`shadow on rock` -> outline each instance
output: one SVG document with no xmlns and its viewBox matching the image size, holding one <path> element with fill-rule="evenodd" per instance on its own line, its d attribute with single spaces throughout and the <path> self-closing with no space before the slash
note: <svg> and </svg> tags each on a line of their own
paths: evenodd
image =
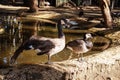
<svg viewBox="0 0 120 80">
<path fill-rule="evenodd" d="M 3 69 L 0 69 L 1 72 L 0 75 L 5 75 L 3 80 L 65 80 L 65 76 L 64 72 L 62 72 L 52 67 L 45 65 L 30 64 L 21 64 L 23 65 L 18 65 L 20 66 L 5 69 L 1 70 Z"/>
</svg>

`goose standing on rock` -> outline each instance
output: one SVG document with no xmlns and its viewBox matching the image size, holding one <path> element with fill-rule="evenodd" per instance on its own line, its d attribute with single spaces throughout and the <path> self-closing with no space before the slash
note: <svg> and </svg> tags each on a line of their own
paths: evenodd
<svg viewBox="0 0 120 80">
<path fill-rule="evenodd" d="M 50 64 L 51 63 L 50 60 L 52 55 L 56 54 L 64 49 L 65 45 L 65 38 L 64 34 L 62 30 L 62 26 L 65 24 L 66 20 L 64 19 L 60 19 L 58 22 L 57 26 L 58 30 L 58 38 L 54 38 L 42 37 L 34 35 L 28 39 L 28 40 L 21 44 L 21 46 L 16 50 L 11 58 L 10 63 L 10 64 L 14 64 L 16 60 L 20 54 L 20 52 L 21 54 L 23 50 L 28 50 L 32 49 L 36 51 L 37 51 L 37 55 L 41 55 L 46 54 L 48 55 L 48 62 L 46 63 Z"/>
<path fill-rule="evenodd" d="M 81 55 L 81 59 L 82 61 L 83 53 L 85 53 L 91 50 L 93 46 L 93 44 L 91 40 L 92 36 L 90 33 L 86 33 L 88 34 L 85 34 L 83 39 L 78 39 L 71 41 L 66 44 L 66 47 L 78 55 L 78 59 L 80 62 L 79 57 L 79 55 Z"/>
</svg>

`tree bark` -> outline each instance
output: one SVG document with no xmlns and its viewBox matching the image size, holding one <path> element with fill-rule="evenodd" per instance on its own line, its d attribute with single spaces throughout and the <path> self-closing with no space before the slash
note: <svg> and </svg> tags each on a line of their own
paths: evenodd
<svg viewBox="0 0 120 80">
<path fill-rule="evenodd" d="M 38 10 L 38 8 L 36 4 L 35 5 L 35 0 L 22 0 L 24 1 L 24 5 L 30 8 L 29 12 L 37 12 Z"/>
<path fill-rule="evenodd" d="M 112 9 L 114 9 L 115 1 L 116 0 L 112 0 L 111 10 Z"/>
<path fill-rule="evenodd" d="M 100 6 L 104 20 L 105 26 L 109 28 L 112 28 L 112 19 L 110 9 L 109 5 L 110 7 L 110 0 L 100 0 Z"/>
</svg>

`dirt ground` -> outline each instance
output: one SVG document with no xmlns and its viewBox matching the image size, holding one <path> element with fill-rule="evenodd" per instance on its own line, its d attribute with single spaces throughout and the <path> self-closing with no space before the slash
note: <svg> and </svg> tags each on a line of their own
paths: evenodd
<svg viewBox="0 0 120 80">
<path fill-rule="evenodd" d="M 110 30 L 109 30 L 105 28 L 101 28 L 95 27 L 96 25 L 100 23 L 101 17 L 101 13 L 99 8 L 97 7 L 86 7 L 84 8 L 85 12 L 85 15 L 82 17 L 78 17 L 78 11 L 74 8 L 58 8 L 41 8 L 38 13 L 32 13 L 20 12 L 22 13 L 18 15 L 23 17 L 21 18 L 23 19 L 27 18 L 28 19 L 37 19 L 41 20 L 41 19 L 47 22 L 51 22 L 52 24 L 56 24 L 56 21 L 62 17 L 68 18 L 73 20 L 85 22 L 90 18 L 91 18 L 89 26 L 87 26 L 88 31 L 92 31 L 94 33 L 98 35 L 102 35 L 102 36 L 110 38 L 112 41 L 112 43 L 109 48 L 95 55 L 91 55 L 87 57 L 85 57 L 85 61 L 80 63 L 76 59 L 63 61 L 61 62 L 56 62 L 52 65 L 40 64 L 26 64 L 7 66 L 2 66 L 1 64 L 0 71 L 0 80 L 120 80 L 120 53 L 119 55 L 120 51 L 120 26 L 118 26 Z M 91 14 L 93 13 L 96 12 L 96 14 L 95 15 Z M 14 13 L 16 10 L 11 11 Z M 4 13 L 5 11 L 7 11 L 2 9 Z M 19 14 L 19 10 L 17 10 L 18 12 Z M 24 8 L 25 10 L 27 9 L 25 8 Z M 49 14 L 49 18 L 48 16 Z"/>
</svg>

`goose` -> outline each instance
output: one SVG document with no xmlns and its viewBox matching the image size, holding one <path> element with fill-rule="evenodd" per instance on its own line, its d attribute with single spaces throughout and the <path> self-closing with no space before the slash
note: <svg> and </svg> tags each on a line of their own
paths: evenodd
<svg viewBox="0 0 120 80">
<path fill-rule="evenodd" d="M 60 19 L 58 22 L 57 26 L 58 32 L 58 38 L 53 38 L 45 37 L 41 37 L 37 35 L 34 35 L 29 38 L 29 39 L 22 43 L 19 47 L 14 53 L 12 57 L 11 56 L 10 64 L 14 64 L 16 60 L 20 54 L 21 52 L 22 54 L 23 50 L 28 50 L 32 49 L 36 51 L 37 53 L 37 55 L 41 55 L 46 54 L 48 55 L 48 59 L 47 64 L 51 64 L 53 62 L 49 61 L 51 60 L 51 56 L 55 54 L 56 54 L 64 49 L 65 45 L 65 36 L 62 30 L 62 24 L 63 26 L 65 22 L 63 22 L 67 20 L 64 19 Z"/>
<path fill-rule="evenodd" d="M 88 34 L 85 34 L 83 39 L 76 39 L 72 41 L 70 41 L 66 44 L 66 48 L 67 48 L 72 51 L 72 52 L 77 54 L 78 56 L 78 61 L 80 61 L 84 60 L 82 58 L 83 57 L 83 53 L 85 53 L 91 50 L 93 46 L 93 44 L 91 40 L 92 39 L 92 35 L 90 33 L 86 33 Z M 81 60 L 79 58 L 81 54 L 81 59 Z"/>
</svg>

